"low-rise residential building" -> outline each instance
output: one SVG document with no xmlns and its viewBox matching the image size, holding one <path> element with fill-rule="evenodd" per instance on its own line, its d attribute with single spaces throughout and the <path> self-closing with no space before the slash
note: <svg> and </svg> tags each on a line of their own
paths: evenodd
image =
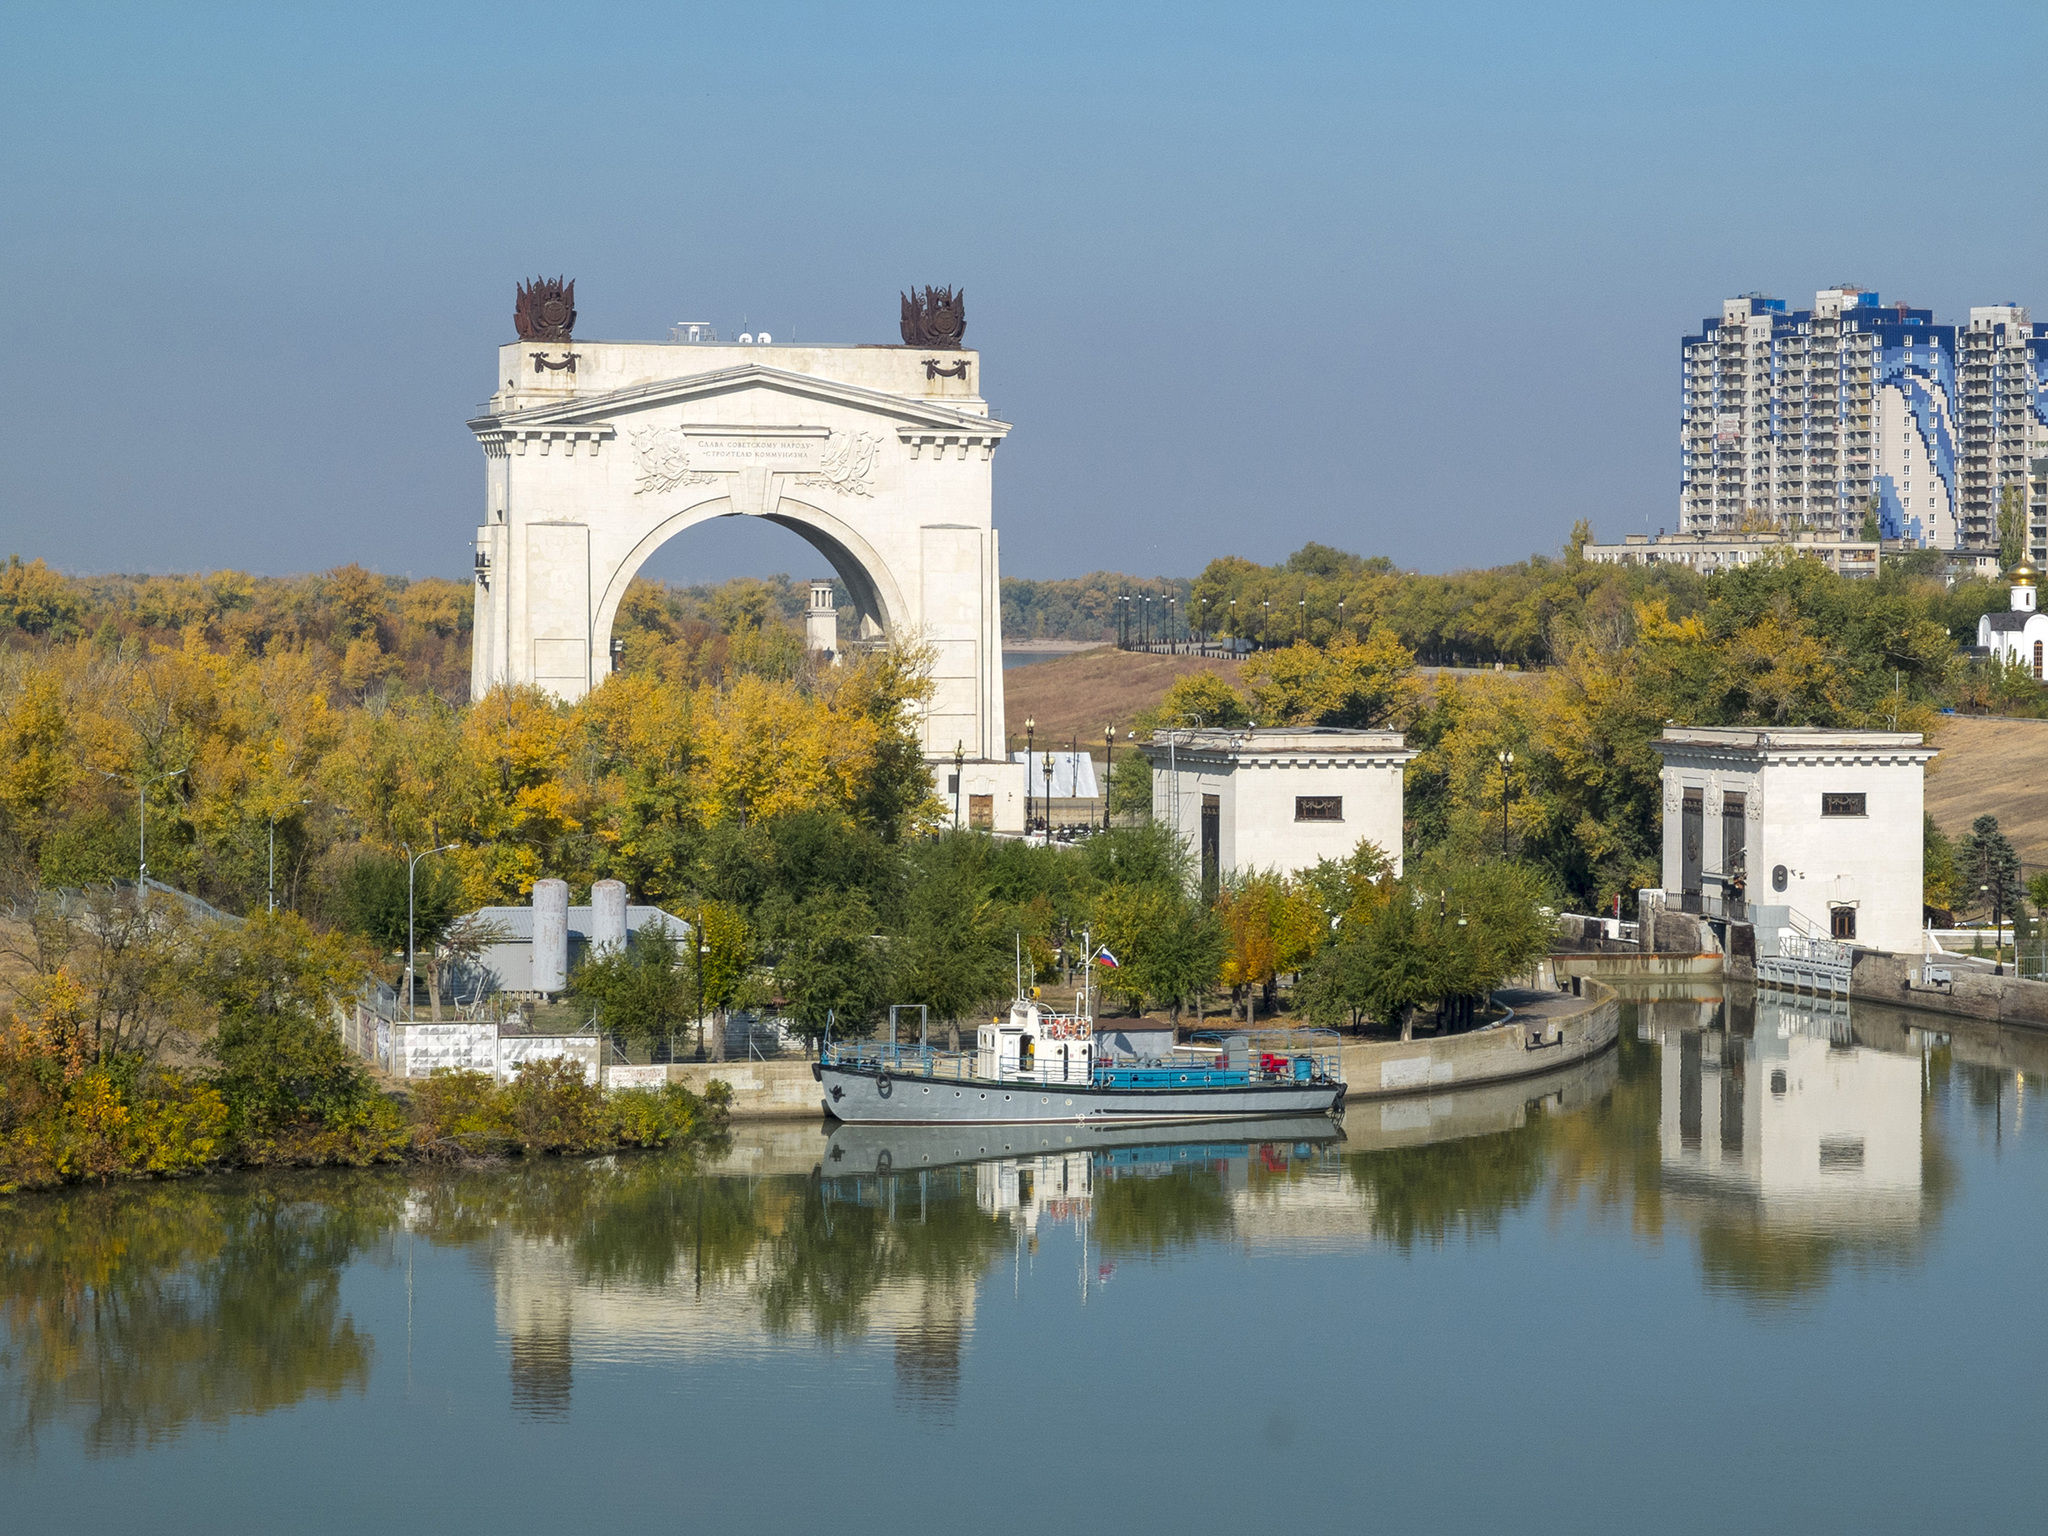
<svg viewBox="0 0 2048 1536">
<path fill-rule="evenodd" d="M 1773 932 L 1784 929 L 1880 949 L 1916 953 L 1922 949 L 1924 767 L 1936 754 L 1915 732 L 1670 727 L 1654 745 L 1663 759 L 1663 888 L 1668 898 L 1688 911 L 1741 918 Z"/>
<path fill-rule="evenodd" d="M 1187 847 L 1198 854 L 1200 876 L 1206 889 L 1236 870 L 1269 869 L 1291 873 L 1324 859 L 1346 857 L 1365 839 L 1379 845 L 1398 874 L 1402 865 L 1404 765 L 1414 757 L 1399 732 L 1322 728 L 1181 729 L 1157 732 L 1142 748 L 1153 769 L 1153 817 L 1175 828 Z"/>
<path fill-rule="evenodd" d="M 1839 575 L 1858 578 L 1875 578 L 1881 562 L 1881 543 L 1802 533 L 1748 533 L 1714 534 L 1702 532 L 1670 535 L 1626 535 L 1620 544 L 1587 544 L 1581 547 L 1584 558 L 1595 563 L 1653 565 L 1680 564 L 1703 574 L 1739 568 L 1780 550 L 1816 557 Z"/>
</svg>

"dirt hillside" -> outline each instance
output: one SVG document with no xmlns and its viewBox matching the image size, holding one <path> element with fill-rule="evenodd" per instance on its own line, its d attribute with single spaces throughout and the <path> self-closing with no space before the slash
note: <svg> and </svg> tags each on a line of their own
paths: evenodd
<svg viewBox="0 0 2048 1536">
<path fill-rule="evenodd" d="M 2048 721 L 1955 717 L 1944 720 L 1931 742 L 1940 750 L 1926 781 L 1926 809 L 1951 837 L 1965 833 L 1977 814 L 1997 815 L 2002 830 L 2011 838 L 2025 863 L 2048 865 Z"/>
<path fill-rule="evenodd" d="M 1025 719 L 1035 717 L 1039 741 L 1061 743 L 1078 736 L 1084 751 L 1092 742 L 1099 748 L 1105 723 L 1115 723 L 1121 737 L 1138 713 L 1157 704 L 1175 678 L 1199 671 L 1212 671 L 1236 683 L 1241 664 L 1232 660 L 1146 654 L 1102 648 L 1010 669 L 1004 675 L 1007 727 L 1017 750 L 1022 750 Z"/>
</svg>

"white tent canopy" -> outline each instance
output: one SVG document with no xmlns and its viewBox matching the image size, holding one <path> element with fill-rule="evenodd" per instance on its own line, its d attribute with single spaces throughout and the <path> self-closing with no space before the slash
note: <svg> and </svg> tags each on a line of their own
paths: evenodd
<svg viewBox="0 0 2048 1536">
<path fill-rule="evenodd" d="M 1101 794 L 1091 756 L 1084 752 L 1056 752 L 1012 752 L 1011 762 L 1025 764 L 1027 785 L 1032 796 L 1044 795 L 1045 791 L 1044 769 L 1047 762 L 1052 766 L 1051 798 L 1097 798 Z"/>
</svg>

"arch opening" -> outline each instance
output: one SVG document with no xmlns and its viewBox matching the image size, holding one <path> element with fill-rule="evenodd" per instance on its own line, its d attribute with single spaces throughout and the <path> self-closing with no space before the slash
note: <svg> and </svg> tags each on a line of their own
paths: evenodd
<svg viewBox="0 0 2048 1536">
<path fill-rule="evenodd" d="M 848 593 L 854 609 L 854 634 L 862 641 L 883 641 L 897 630 L 906 611 L 901 588 L 873 548 L 854 530 L 824 510 L 784 497 L 774 512 L 753 515 L 797 535 L 825 560 Z M 656 553 L 696 528 L 727 518 L 748 516 L 733 509 L 730 500 L 722 495 L 679 510 L 648 530 L 610 576 L 592 618 L 592 658 L 609 658 L 614 624 L 627 588 Z M 598 678 L 610 669 L 607 662 L 596 668 Z"/>
</svg>

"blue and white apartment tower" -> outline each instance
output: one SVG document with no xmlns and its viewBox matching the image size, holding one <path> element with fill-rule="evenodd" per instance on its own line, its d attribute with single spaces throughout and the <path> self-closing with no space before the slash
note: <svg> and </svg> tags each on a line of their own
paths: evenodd
<svg viewBox="0 0 2048 1536">
<path fill-rule="evenodd" d="M 1996 549 L 2000 506 L 2026 508 L 2030 547 L 2048 546 L 2048 507 L 2034 457 L 2048 451 L 2048 325 L 2034 325 L 2024 307 L 1973 308 L 1967 328 L 1935 323 L 1932 311 L 1882 303 L 1877 293 L 1846 285 L 1818 292 L 1811 310 L 1788 312 L 1783 301 L 1755 294 L 1724 301 L 1721 316 L 1684 339 L 1680 530 L 1700 534 L 1775 527 L 1855 539 L 1873 513 L 1882 537 L 1943 549 Z"/>
</svg>

